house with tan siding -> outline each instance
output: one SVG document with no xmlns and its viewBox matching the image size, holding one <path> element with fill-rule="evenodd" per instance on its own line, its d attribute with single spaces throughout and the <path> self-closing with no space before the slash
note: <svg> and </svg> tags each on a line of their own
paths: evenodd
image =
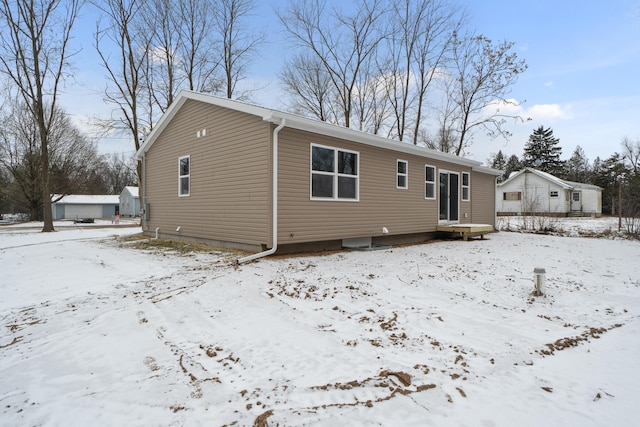
<svg viewBox="0 0 640 427">
<path fill-rule="evenodd" d="M 185 91 L 177 97 L 135 155 L 142 162 L 143 184 L 140 195 L 143 213 L 143 229 L 147 234 L 204 242 L 209 244 L 265 252 L 339 248 L 352 245 L 379 245 L 423 241 L 434 237 L 438 227 L 444 224 L 495 224 L 495 183 L 500 171 L 483 167 L 480 162 L 447 154 L 287 113 L 203 94 Z"/>
</svg>

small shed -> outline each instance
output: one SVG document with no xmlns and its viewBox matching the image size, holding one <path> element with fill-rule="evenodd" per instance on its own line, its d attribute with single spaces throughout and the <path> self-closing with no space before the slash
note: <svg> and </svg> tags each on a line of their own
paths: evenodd
<svg viewBox="0 0 640 427">
<path fill-rule="evenodd" d="M 526 168 L 513 174 L 504 182 L 497 184 L 496 199 L 496 211 L 498 216 L 517 215 L 579 216 L 592 216 L 599 217 L 602 213 L 602 190 L 599 186 L 563 180 L 551 174 L 531 168 Z"/>
<path fill-rule="evenodd" d="M 66 195 L 59 200 L 52 203 L 52 216 L 54 220 L 84 218 L 110 218 L 119 213 L 119 195 Z"/>
<path fill-rule="evenodd" d="M 132 186 L 126 186 L 122 191 L 119 197 L 120 215 L 132 217 L 139 216 L 141 211 L 140 207 L 139 188 Z"/>
</svg>

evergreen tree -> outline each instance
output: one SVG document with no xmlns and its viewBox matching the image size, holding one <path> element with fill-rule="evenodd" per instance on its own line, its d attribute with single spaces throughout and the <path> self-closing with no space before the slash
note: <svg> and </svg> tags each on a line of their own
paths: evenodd
<svg viewBox="0 0 640 427">
<path fill-rule="evenodd" d="M 504 173 L 502 176 L 502 181 L 508 179 L 511 174 L 520 170 L 523 166 L 521 162 L 517 156 L 515 155 L 511 155 L 507 161 L 505 166 Z"/>
<path fill-rule="evenodd" d="M 590 169 L 590 174 L 589 179 L 587 183 L 597 185 L 596 182 L 598 178 L 598 177 L 602 172 L 602 161 L 598 155 L 594 160 L 592 165 Z"/>
<path fill-rule="evenodd" d="M 575 182 L 586 183 L 589 181 L 591 171 L 588 158 L 586 156 L 583 149 L 578 145 L 575 149 L 570 159 L 565 164 L 564 173 L 562 177 L 567 180 Z"/>
<path fill-rule="evenodd" d="M 531 167 L 554 175 L 562 173 L 562 169 L 563 163 L 560 159 L 562 149 L 559 145 L 559 139 L 553 136 L 553 131 L 549 128 L 545 129 L 541 126 L 536 128 L 525 145 L 522 164 L 526 167 Z"/>
<path fill-rule="evenodd" d="M 504 179 L 504 172 L 506 167 L 507 159 L 505 155 L 504 155 L 501 150 L 497 152 L 499 153 L 492 154 L 490 158 L 487 161 L 487 165 L 492 168 L 503 171 L 503 175 L 498 177 L 498 182 L 502 182 Z"/>
<path fill-rule="evenodd" d="M 505 155 L 503 154 L 501 150 L 498 151 L 498 152 L 494 154 L 489 158 L 488 162 L 488 166 L 495 169 L 504 171 L 504 169 L 506 165 L 507 159 Z"/>
<path fill-rule="evenodd" d="M 594 173 L 593 184 L 599 186 L 603 189 L 602 198 L 602 210 L 603 214 L 616 214 L 618 205 L 617 203 L 618 197 L 618 183 L 621 176 L 628 176 L 630 171 L 624 161 L 624 158 L 618 153 L 614 153 L 609 158 L 594 165 Z"/>
</svg>

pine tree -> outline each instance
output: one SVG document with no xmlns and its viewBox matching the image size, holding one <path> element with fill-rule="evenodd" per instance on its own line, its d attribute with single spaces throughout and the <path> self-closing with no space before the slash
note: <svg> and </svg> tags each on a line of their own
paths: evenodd
<svg viewBox="0 0 640 427">
<path fill-rule="evenodd" d="M 563 163 L 560 159 L 562 149 L 559 145 L 559 139 L 553 136 L 553 132 L 550 128 L 544 129 L 542 125 L 531 134 L 528 141 L 525 145 L 523 157 L 523 166 L 530 167 L 552 174 L 561 174 Z"/>
<path fill-rule="evenodd" d="M 487 161 L 487 165 L 492 168 L 498 170 L 503 171 L 502 175 L 498 176 L 497 183 L 504 181 L 504 172 L 506 168 L 507 159 L 500 149 L 496 154 L 492 153 Z"/>
<path fill-rule="evenodd" d="M 562 177 L 567 180 L 575 182 L 588 183 L 591 170 L 589 161 L 585 154 L 583 149 L 578 145 L 570 158 L 565 164 L 564 173 Z"/>
<path fill-rule="evenodd" d="M 511 173 L 519 171 L 523 166 L 521 162 L 517 156 L 515 155 L 511 155 L 513 156 L 510 156 L 506 163 L 503 176 L 502 177 L 502 181 L 508 179 L 511 174 Z"/>
<path fill-rule="evenodd" d="M 489 158 L 488 163 L 489 167 L 499 170 L 505 171 L 504 170 L 506 165 L 507 159 L 500 149 L 496 154 L 494 154 Z"/>
</svg>

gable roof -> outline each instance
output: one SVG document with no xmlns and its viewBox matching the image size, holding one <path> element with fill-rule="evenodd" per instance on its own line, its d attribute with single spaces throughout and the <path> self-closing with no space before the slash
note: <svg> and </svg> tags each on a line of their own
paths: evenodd
<svg viewBox="0 0 640 427">
<path fill-rule="evenodd" d="M 527 167 L 513 174 L 506 180 L 498 184 L 497 186 L 500 187 L 508 183 L 517 178 L 524 173 L 533 173 L 538 176 L 565 189 L 584 189 L 603 190 L 599 187 L 594 185 L 574 182 L 561 179 L 549 173 L 532 168 Z"/>
<path fill-rule="evenodd" d="M 125 186 L 122 192 L 121 191 L 121 195 L 126 191 L 130 193 L 132 197 L 137 198 L 135 197 L 139 197 L 139 188 L 136 186 Z"/>
<path fill-rule="evenodd" d="M 452 163 L 470 167 L 474 170 L 498 176 L 503 172 L 483 166 L 480 162 L 446 153 L 386 138 L 380 136 L 309 118 L 249 104 L 205 94 L 182 90 L 177 97 L 161 118 L 135 155 L 136 159 L 140 160 L 151 147 L 158 137 L 187 100 L 192 100 L 241 112 L 260 117 L 265 121 L 278 125 L 285 119 L 285 127 L 317 133 L 322 135 L 334 137 L 363 144 Z"/>
<path fill-rule="evenodd" d="M 119 205 L 119 195 L 66 195 L 53 204 L 64 204 L 87 205 L 108 204 L 112 204 Z"/>
</svg>

